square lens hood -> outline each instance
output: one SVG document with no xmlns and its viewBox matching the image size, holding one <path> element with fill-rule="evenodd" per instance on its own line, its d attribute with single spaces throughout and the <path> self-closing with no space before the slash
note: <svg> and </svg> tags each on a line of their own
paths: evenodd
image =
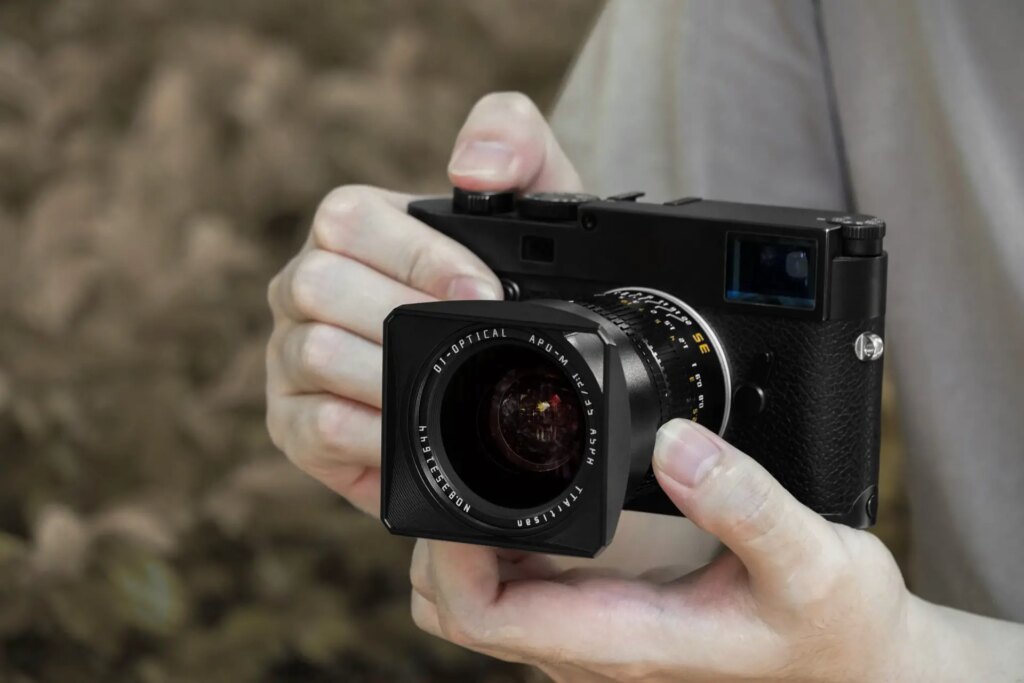
<svg viewBox="0 0 1024 683">
<path fill-rule="evenodd" d="M 629 479 L 630 409 L 626 380 L 619 358 L 620 347 L 595 319 L 571 310 L 564 302 L 499 302 L 460 301 L 406 305 L 393 310 L 384 323 L 384 361 L 381 520 L 395 534 L 579 556 L 594 557 L 611 541 L 623 504 Z M 444 468 L 438 434 L 427 439 L 422 409 L 446 360 L 459 355 L 467 356 L 497 344 L 533 344 L 557 357 L 581 393 L 585 394 L 593 417 L 587 418 L 585 463 L 569 488 L 540 509 L 523 510 L 497 521 L 466 501 L 481 499 Z"/>
</svg>

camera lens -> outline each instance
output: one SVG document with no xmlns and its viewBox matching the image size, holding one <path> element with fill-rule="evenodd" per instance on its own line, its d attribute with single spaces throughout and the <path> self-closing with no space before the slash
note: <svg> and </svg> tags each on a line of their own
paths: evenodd
<svg viewBox="0 0 1024 683">
<path fill-rule="evenodd" d="M 549 357 L 524 345 L 510 343 L 497 345 L 475 353 L 456 369 L 444 390 L 440 413 L 440 431 L 445 455 L 454 473 L 474 493 L 490 503 L 509 508 L 526 509 L 538 506 L 562 494 L 578 472 L 583 459 L 584 439 L 583 412 L 578 395 L 563 370 Z"/>
<path fill-rule="evenodd" d="M 563 375 L 546 366 L 535 366 L 531 368 L 514 368 L 508 371 L 495 386 L 490 402 L 489 421 L 490 434 L 507 460 L 512 466 L 535 472 L 545 472 L 555 470 L 565 464 L 579 448 L 581 437 L 581 413 L 577 398 Z"/>
<path fill-rule="evenodd" d="M 492 526 L 531 531 L 576 511 L 609 481 L 587 471 L 611 473 L 634 497 L 657 487 L 649 464 L 658 425 L 680 416 L 721 432 L 728 420 L 731 393 L 727 366 L 717 336 L 706 321 L 687 304 L 657 290 L 626 288 L 575 299 L 502 304 L 516 323 L 466 327 L 447 338 L 426 373 L 419 402 L 416 437 L 423 470 L 436 494 L 460 513 Z M 570 326 L 553 325 L 562 312 L 569 313 Z"/>
<path fill-rule="evenodd" d="M 680 417 L 696 421 L 715 431 L 721 431 L 727 423 L 731 401 L 729 372 L 720 342 L 711 326 L 693 309 L 683 302 L 662 292 L 633 286 L 575 300 L 575 304 L 593 311 L 625 333 L 646 369 L 653 387 L 660 416 L 658 424 Z"/>
</svg>

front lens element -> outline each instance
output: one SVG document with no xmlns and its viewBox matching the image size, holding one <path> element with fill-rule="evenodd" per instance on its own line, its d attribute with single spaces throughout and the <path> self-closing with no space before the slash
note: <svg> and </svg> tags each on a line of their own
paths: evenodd
<svg viewBox="0 0 1024 683">
<path fill-rule="evenodd" d="M 529 368 L 513 368 L 502 377 L 495 387 L 490 401 L 489 422 L 490 434 L 509 463 L 516 467 L 536 472 L 545 472 L 556 470 L 570 460 L 580 450 L 581 436 L 581 414 L 578 398 L 563 374 L 542 364 Z"/>
<path fill-rule="evenodd" d="M 562 369 L 550 358 L 539 351 L 517 344 L 501 344 L 476 353 L 455 370 L 444 391 L 440 414 L 440 429 L 445 455 L 454 473 L 474 493 L 492 504 L 515 509 L 527 509 L 542 505 L 562 494 L 579 471 L 583 459 L 584 431 L 583 414 L 579 398 Z"/>
</svg>

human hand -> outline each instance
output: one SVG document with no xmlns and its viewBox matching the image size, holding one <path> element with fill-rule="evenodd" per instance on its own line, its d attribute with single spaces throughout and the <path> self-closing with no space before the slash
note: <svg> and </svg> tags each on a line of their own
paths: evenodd
<svg viewBox="0 0 1024 683">
<path fill-rule="evenodd" d="M 676 419 L 659 430 L 653 463 L 661 488 L 692 522 L 718 537 L 730 550 L 696 573 L 660 581 L 617 578 L 578 570 L 563 573 L 545 557 L 437 541 L 419 541 L 411 568 L 413 618 L 422 629 L 469 648 L 504 659 L 535 664 L 557 681 L 746 681 L 753 680 L 852 681 L 927 680 L 911 673 L 912 634 L 918 632 L 922 602 L 911 596 L 892 557 L 876 536 L 828 522 L 796 500 L 757 463 L 700 425 Z"/>
<path fill-rule="evenodd" d="M 408 195 L 362 186 L 346 186 L 333 190 L 318 207 L 309 237 L 300 252 L 270 283 L 268 296 L 275 323 L 267 351 L 267 423 L 272 440 L 296 465 L 368 513 L 376 514 L 379 508 L 383 318 L 397 305 L 441 299 L 502 299 L 500 283 L 486 265 L 466 248 L 407 215 Z M 518 93 L 498 93 L 482 98 L 472 110 L 457 139 L 448 172 L 453 185 L 475 190 L 580 190 L 580 181 L 533 102 Z"/>
</svg>

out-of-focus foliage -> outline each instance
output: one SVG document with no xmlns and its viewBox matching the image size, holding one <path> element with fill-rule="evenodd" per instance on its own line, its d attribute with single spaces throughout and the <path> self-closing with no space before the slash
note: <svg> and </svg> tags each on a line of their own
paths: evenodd
<svg viewBox="0 0 1024 683">
<path fill-rule="evenodd" d="M 4 0 L 0 5 L 0 680 L 7 681 L 504 681 L 528 681 L 531 673 L 449 648 L 417 632 L 407 615 L 409 547 L 293 469 L 270 445 L 263 426 L 263 347 L 270 327 L 264 291 L 270 277 L 299 245 L 317 200 L 337 183 L 364 182 L 423 192 L 444 189 L 444 165 L 455 131 L 474 99 L 492 89 L 522 89 L 547 105 L 597 7 L 595 0 L 228 0 Z"/>
</svg>

